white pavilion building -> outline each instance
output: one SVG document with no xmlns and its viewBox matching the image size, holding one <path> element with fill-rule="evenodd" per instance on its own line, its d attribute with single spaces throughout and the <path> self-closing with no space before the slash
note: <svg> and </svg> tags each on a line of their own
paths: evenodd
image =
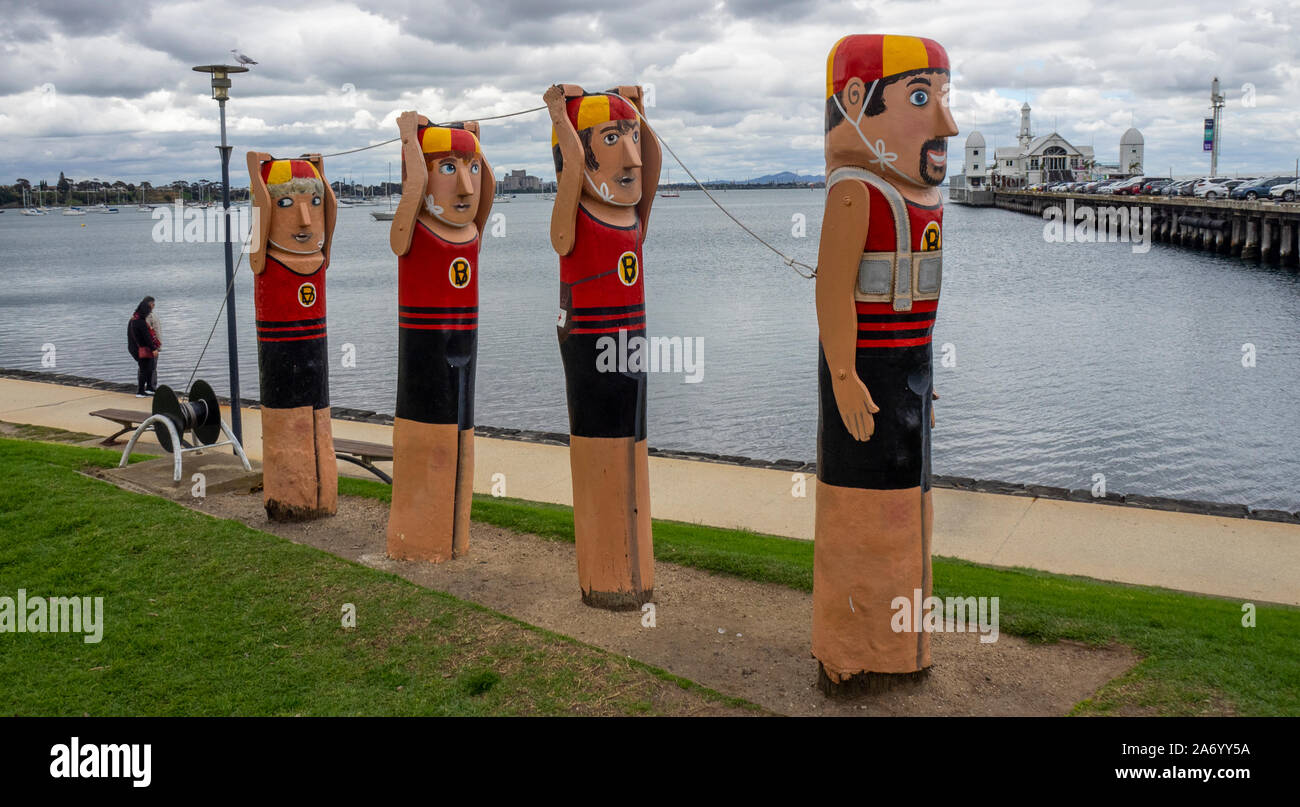
<svg viewBox="0 0 1300 807">
<path fill-rule="evenodd" d="M 1040 183 L 1093 178 L 1130 176 L 1142 173 L 1144 143 L 1142 134 L 1135 128 L 1128 129 L 1120 138 L 1119 161 L 1114 164 L 1097 163 L 1092 146 L 1075 146 L 1057 132 L 1035 137 L 1032 132 L 1029 103 L 1021 107 L 1021 122 L 1016 145 L 996 148 L 990 153 L 982 133 L 973 130 L 966 140 L 963 172 L 966 186 L 972 189 L 987 187 L 1023 187 Z"/>
</svg>

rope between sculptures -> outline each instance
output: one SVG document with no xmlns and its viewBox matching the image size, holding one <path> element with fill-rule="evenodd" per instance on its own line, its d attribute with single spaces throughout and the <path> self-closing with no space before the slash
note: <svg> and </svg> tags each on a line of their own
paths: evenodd
<svg viewBox="0 0 1300 807">
<path fill-rule="evenodd" d="M 655 135 L 659 142 L 696 185 L 719 210 L 750 236 L 776 254 L 790 268 L 803 278 L 812 279 L 816 277 L 816 268 L 808 265 L 786 254 L 753 231 L 722 205 L 686 165 L 656 130 Z M 321 156 L 327 158 L 347 155 L 398 142 L 399 137 L 377 143 Z M 480 121 L 495 120 L 519 116 L 545 110 L 545 105 L 524 110 L 499 115 L 466 119 Z M 638 109 L 637 116 L 649 126 L 649 123 Z M 622 98 L 617 93 L 605 92 L 600 94 Z M 446 126 L 447 122 L 432 124 L 436 126 Z"/>
</svg>

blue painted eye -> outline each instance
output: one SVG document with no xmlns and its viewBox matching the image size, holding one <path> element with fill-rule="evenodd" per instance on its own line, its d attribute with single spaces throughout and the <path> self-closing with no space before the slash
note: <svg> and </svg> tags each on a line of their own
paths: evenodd
<svg viewBox="0 0 1300 807">
<path fill-rule="evenodd" d="M 918 89 L 911 93 L 909 100 L 913 105 L 919 107 L 923 106 L 928 102 L 929 96 L 926 91 Z"/>
<path fill-rule="evenodd" d="M 283 208 L 292 207 L 294 203 L 292 197 L 285 196 L 276 200 L 276 205 Z"/>
<path fill-rule="evenodd" d="M 455 173 L 456 169 L 455 165 L 449 162 L 447 163 L 443 163 L 439 165 L 439 172 L 445 175 L 450 175 Z"/>
<path fill-rule="evenodd" d="M 319 206 L 323 203 L 321 197 L 317 196 L 313 196 L 312 203 L 313 206 Z"/>
<path fill-rule="evenodd" d="M 478 174 L 480 171 L 480 167 L 478 163 L 474 163 L 471 167 L 470 170 L 472 174 Z"/>
</svg>

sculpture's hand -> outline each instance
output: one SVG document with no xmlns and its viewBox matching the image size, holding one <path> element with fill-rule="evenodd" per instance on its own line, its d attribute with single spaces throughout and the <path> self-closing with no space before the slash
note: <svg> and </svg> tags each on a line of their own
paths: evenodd
<svg viewBox="0 0 1300 807">
<path fill-rule="evenodd" d="M 874 432 L 874 421 L 873 414 L 880 411 L 865 385 L 855 373 L 842 373 L 842 377 L 833 378 L 833 390 L 838 410 L 845 427 L 857 441 L 868 441 Z"/>
<path fill-rule="evenodd" d="M 424 162 L 422 148 L 418 138 L 419 114 L 414 111 L 406 111 L 399 116 L 397 121 L 400 133 L 406 173 L 403 185 L 403 192 L 413 191 L 421 196 L 427 183 L 427 169 Z"/>
<path fill-rule="evenodd" d="M 543 99 L 551 116 L 553 123 L 558 123 L 559 118 L 567 117 L 565 107 L 566 101 L 566 97 L 565 85 L 552 85 L 543 93 Z"/>
<path fill-rule="evenodd" d="M 633 104 L 638 111 L 644 114 L 642 88 L 638 85 L 621 85 L 612 90 L 616 93 L 622 96 Z"/>
<path fill-rule="evenodd" d="M 398 117 L 397 122 L 403 143 L 406 143 L 408 139 L 416 135 L 418 128 L 418 120 L 419 116 L 416 111 L 405 111 Z"/>
</svg>

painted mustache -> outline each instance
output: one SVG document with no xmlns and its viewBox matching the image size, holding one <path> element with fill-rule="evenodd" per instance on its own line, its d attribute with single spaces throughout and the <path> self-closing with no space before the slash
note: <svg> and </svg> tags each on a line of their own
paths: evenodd
<svg viewBox="0 0 1300 807">
<path fill-rule="evenodd" d="M 925 142 L 920 149 L 920 175 L 928 184 L 937 185 L 941 183 L 946 172 L 946 138 L 935 138 Z"/>
</svg>

